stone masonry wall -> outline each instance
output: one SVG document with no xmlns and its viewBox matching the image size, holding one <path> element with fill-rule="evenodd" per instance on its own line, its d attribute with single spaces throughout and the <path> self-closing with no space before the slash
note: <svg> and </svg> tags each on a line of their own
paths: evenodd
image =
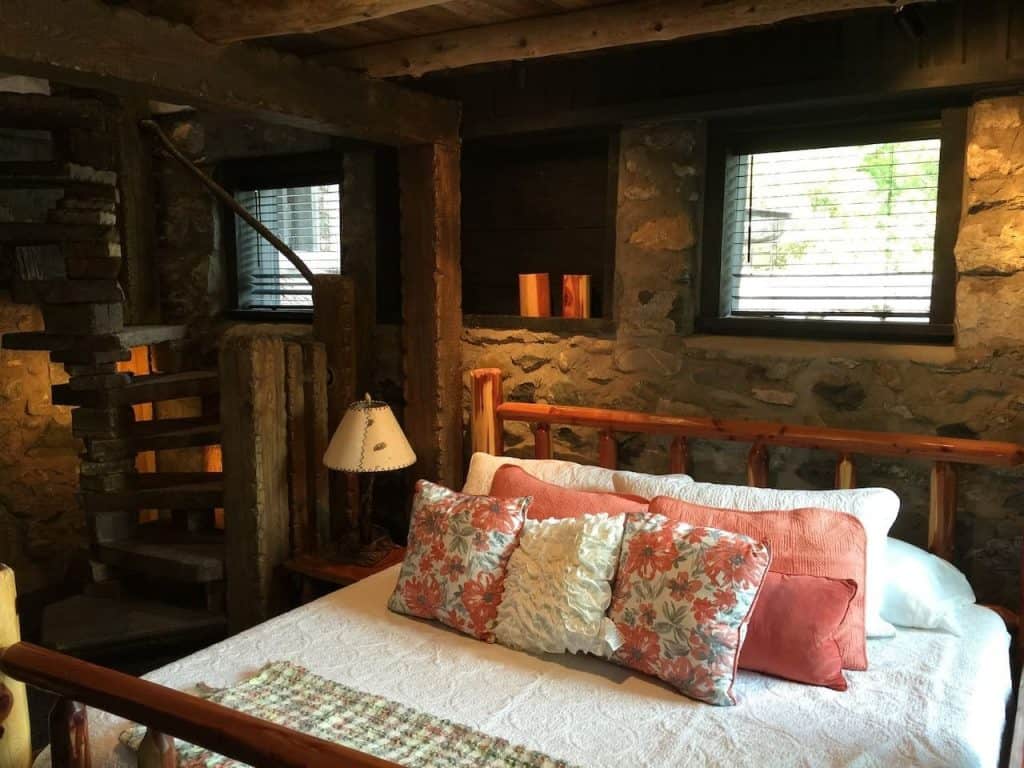
<svg viewBox="0 0 1024 768">
<path fill-rule="evenodd" d="M 843 342 L 815 342 L 694 336 L 693 331 L 702 180 L 702 127 L 694 123 L 668 123 L 624 129 L 621 138 L 616 254 L 616 331 L 606 336 L 565 335 L 514 330 L 465 329 L 463 367 L 498 366 L 506 372 L 506 398 L 633 409 L 674 414 L 765 419 L 806 424 L 1024 441 L 1024 155 L 1024 97 L 981 102 L 972 111 L 966 169 L 965 209 L 956 250 L 958 273 L 956 346 L 947 348 Z M 1024 474 L 1020 470 L 963 469 L 957 534 L 958 564 L 969 574 L 981 600 L 1015 605 L 1024 517 Z M 892 486 L 904 501 L 893 534 L 922 546 L 927 532 L 928 464 L 880 461 L 857 457 L 858 484 Z M 835 457 L 824 453 L 775 449 L 771 458 L 771 482 L 782 487 L 830 487 Z M 743 482 L 747 446 L 699 442 L 694 445 L 695 475 L 704 480 Z M 667 471 L 667 443 L 631 436 L 620 443 L 620 462 L 628 468 Z M 561 427 L 553 433 L 556 456 L 596 458 L 596 434 Z M 533 444 L 525 425 L 514 425 L 506 439 L 510 452 L 528 452 Z"/>
</svg>

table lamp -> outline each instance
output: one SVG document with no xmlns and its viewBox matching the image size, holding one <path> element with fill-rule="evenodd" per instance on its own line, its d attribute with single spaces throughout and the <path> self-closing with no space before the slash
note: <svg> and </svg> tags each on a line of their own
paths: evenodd
<svg viewBox="0 0 1024 768">
<path fill-rule="evenodd" d="M 344 547 L 350 550 L 342 553 L 343 559 L 362 565 L 374 565 L 395 546 L 386 532 L 375 533 L 373 519 L 373 489 L 376 473 L 403 469 L 415 463 L 416 456 L 390 408 L 385 402 L 373 401 L 368 393 L 364 400 L 351 403 L 337 428 L 323 457 L 323 462 L 328 468 L 348 473 L 369 475 L 357 512 L 358 530 L 358 545 Z"/>
</svg>

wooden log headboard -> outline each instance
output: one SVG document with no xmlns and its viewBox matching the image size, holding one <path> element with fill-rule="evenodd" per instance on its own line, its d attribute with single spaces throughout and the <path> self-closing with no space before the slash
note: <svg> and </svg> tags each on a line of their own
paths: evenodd
<svg viewBox="0 0 1024 768">
<path fill-rule="evenodd" d="M 949 561 L 954 554 L 957 488 L 956 465 L 964 464 L 1010 467 L 1024 464 L 1024 446 L 1012 443 L 900 433 L 840 429 L 795 425 L 773 422 L 656 415 L 631 411 L 517 402 L 503 403 L 501 369 L 489 368 L 470 371 L 472 399 L 470 430 L 473 450 L 499 455 L 503 452 L 503 426 L 506 421 L 519 421 L 533 424 L 535 457 L 551 458 L 550 428 L 552 424 L 588 427 L 598 430 L 599 465 L 615 469 L 617 462 L 616 434 L 641 433 L 672 437 L 668 471 L 690 473 L 689 439 L 706 439 L 750 444 L 746 472 L 747 485 L 765 487 L 768 481 L 769 446 L 778 446 L 822 450 L 836 455 L 835 488 L 855 488 L 853 455 L 918 459 L 932 462 L 929 511 L 928 550 Z"/>
</svg>

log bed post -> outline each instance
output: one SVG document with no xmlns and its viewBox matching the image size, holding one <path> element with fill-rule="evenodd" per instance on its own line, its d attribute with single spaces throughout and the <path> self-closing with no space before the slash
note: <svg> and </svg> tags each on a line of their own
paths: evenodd
<svg viewBox="0 0 1024 768">
<path fill-rule="evenodd" d="M 609 429 L 602 429 L 599 434 L 599 465 L 607 469 L 616 469 L 617 465 L 617 445 L 614 437 L 614 433 Z"/>
<path fill-rule="evenodd" d="M 497 414 L 497 407 L 503 402 L 501 370 L 496 368 L 475 369 L 470 372 L 471 400 L 470 425 L 471 447 L 473 452 L 483 452 L 494 455 L 502 455 L 504 451 L 503 438 L 503 425 Z"/>
<path fill-rule="evenodd" d="M 955 465 L 942 461 L 938 461 L 933 464 L 931 472 L 928 538 L 928 551 L 948 561 L 952 560 L 955 549 L 955 528 L 957 497 L 957 478 Z"/>
<path fill-rule="evenodd" d="M 545 423 L 538 423 L 533 427 L 534 439 L 534 454 L 536 459 L 551 459 L 551 448 L 550 431 L 549 426 Z"/>
<path fill-rule="evenodd" d="M 759 441 L 753 444 L 748 455 L 747 472 L 747 485 L 754 487 L 763 488 L 768 486 L 769 455 L 767 449 L 763 443 Z"/>
<path fill-rule="evenodd" d="M 836 466 L 835 481 L 835 489 L 848 490 L 855 488 L 856 479 L 855 466 L 851 456 L 847 453 L 841 454 Z"/>
<path fill-rule="evenodd" d="M 29 768 L 32 764 L 32 754 L 25 684 L 0 672 L 0 768 Z M 14 571 L 0 563 L 0 651 L 20 641 L 20 628 L 16 608 L 16 593 Z"/>
<path fill-rule="evenodd" d="M 51 710 L 49 717 L 49 731 L 51 750 L 51 763 L 54 768 L 91 768 L 91 758 L 89 744 L 88 719 L 86 707 L 66 697 L 59 697 Z"/>
<path fill-rule="evenodd" d="M 669 451 L 670 472 L 674 474 L 691 474 L 691 465 L 688 444 L 686 438 L 677 435 L 672 441 Z"/>
<path fill-rule="evenodd" d="M 148 728 L 144 737 L 138 748 L 137 755 L 138 768 L 177 768 L 177 754 L 174 738 L 164 734 L 152 728 Z"/>
</svg>

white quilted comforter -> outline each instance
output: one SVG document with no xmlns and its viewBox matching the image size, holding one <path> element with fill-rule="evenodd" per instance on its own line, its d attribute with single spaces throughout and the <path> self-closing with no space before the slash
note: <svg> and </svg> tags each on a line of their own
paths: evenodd
<svg viewBox="0 0 1024 768">
<path fill-rule="evenodd" d="M 996 614 L 974 605 L 965 609 L 963 639 L 936 632 L 900 630 L 895 638 L 869 641 L 870 671 L 849 674 L 850 690 L 844 693 L 798 685 L 742 671 L 736 689 L 741 702 L 734 708 L 718 708 L 694 702 L 653 681 L 594 658 L 566 656 L 537 657 L 467 638 L 437 625 L 389 613 L 384 604 L 398 576 L 396 567 L 149 674 L 148 679 L 185 690 L 200 681 L 219 686 L 233 684 L 271 660 L 291 660 L 333 680 L 384 696 L 584 766 L 779 768 L 786 766 L 970 766 L 997 767 L 1009 687 L 1008 636 Z M 115 742 L 124 722 L 102 713 L 90 713 L 94 766 L 135 766 L 133 756 Z M 45 752 L 37 765 L 49 765 Z"/>
</svg>

